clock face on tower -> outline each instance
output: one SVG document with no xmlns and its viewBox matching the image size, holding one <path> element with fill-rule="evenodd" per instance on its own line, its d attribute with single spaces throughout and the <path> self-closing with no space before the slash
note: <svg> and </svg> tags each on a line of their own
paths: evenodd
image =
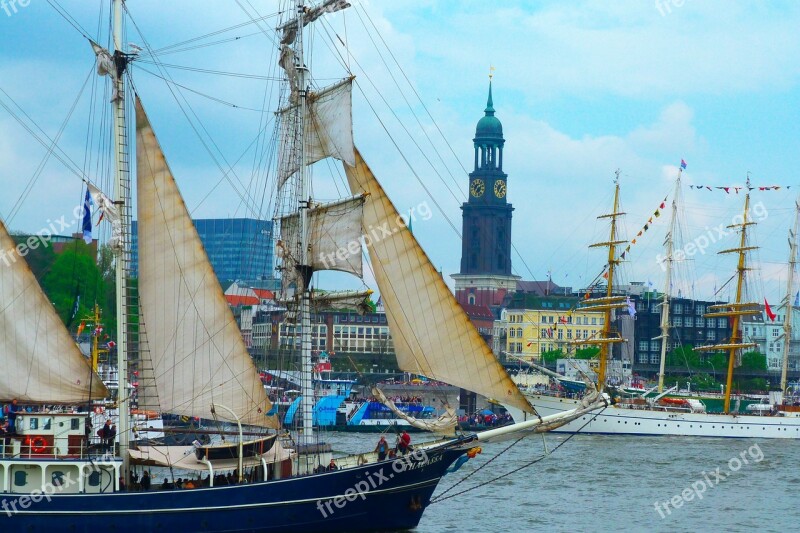
<svg viewBox="0 0 800 533">
<path fill-rule="evenodd" d="M 494 193 L 497 198 L 504 198 L 506 195 L 506 183 L 501 180 L 497 180 L 494 185 Z"/>
<path fill-rule="evenodd" d="M 470 185 L 470 193 L 472 196 L 477 198 L 482 196 L 485 191 L 485 185 L 483 180 L 478 178 L 473 180 Z"/>
</svg>

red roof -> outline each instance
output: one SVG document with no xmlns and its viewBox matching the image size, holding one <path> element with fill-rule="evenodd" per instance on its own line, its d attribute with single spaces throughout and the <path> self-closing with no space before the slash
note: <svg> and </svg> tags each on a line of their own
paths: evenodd
<svg viewBox="0 0 800 533">
<path fill-rule="evenodd" d="M 273 297 L 275 297 L 273 292 L 267 289 L 253 289 L 254 293 L 262 300 L 266 300 L 264 299 L 270 300 L 275 298 Z"/>
<path fill-rule="evenodd" d="M 465 304 L 461 304 L 464 310 L 470 318 L 488 320 L 494 320 L 494 316 L 488 306 L 483 305 Z"/>
<path fill-rule="evenodd" d="M 225 295 L 228 304 L 235 307 L 240 306 L 257 305 L 261 302 L 258 298 L 250 296 Z"/>
</svg>

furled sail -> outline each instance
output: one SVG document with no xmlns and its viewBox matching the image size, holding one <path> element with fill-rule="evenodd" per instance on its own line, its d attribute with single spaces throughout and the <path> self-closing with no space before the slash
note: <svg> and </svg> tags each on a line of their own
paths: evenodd
<svg viewBox="0 0 800 533">
<path fill-rule="evenodd" d="M 237 413 L 243 423 L 269 427 L 278 427 L 276 416 L 266 416 L 272 407 L 194 226 L 141 103 L 136 99 L 138 208 L 139 286 L 142 315 L 161 411 L 180 415 L 210 417 L 212 403 L 223 405 Z"/>
<path fill-rule="evenodd" d="M 354 150 L 352 127 L 352 77 L 316 92 L 310 92 L 306 100 L 306 111 L 302 121 L 305 126 L 305 150 L 306 164 L 310 165 L 326 157 L 333 157 L 345 162 L 351 166 L 355 164 L 353 156 Z M 295 139 L 299 138 L 299 123 L 290 118 L 296 114 L 296 103 L 280 110 L 281 129 L 280 134 L 281 143 L 278 181 L 280 186 L 293 174 L 298 171 L 298 159 L 292 151 Z"/>
<path fill-rule="evenodd" d="M 101 218 L 105 218 L 112 226 L 111 236 L 109 240 L 109 245 L 116 254 L 122 251 L 123 241 L 122 221 L 119 211 L 112 201 L 99 189 L 88 181 L 87 186 L 94 202 L 101 212 Z"/>
<path fill-rule="evenodd" d="M 0 221 L 0 401 L 9 401 L 16 398 L 21 402 L 41 402 L 67 404 L 78 404 L 91 399 L 102 399 L 109 396 L 108 391 L 100 378 L 94 373 L 38 284 L 24 257 L 30 249 L 46 245 L 36 236 L 29 238 L 19 247 L 10 236 L 4 224 Z"/>
<path fill-rule="evenodd" d="M 445 412 L 435 419 L 429 420 L 418 419 L 405 413 L 396 406 L 392 400 L 388 399 L 382 391 L 376 387 L 372 387 L 372 393 L 379 401 L 385 405 L 400 418 L 407 421 L 414 427 L 421 430 L 434 432 L 446 435 L 454 435 L 457 424 L 457 415 L 454 409 L 446 405 Z"/>
<path fill-rule="evenodd" d="M 361 241 L 362 230 L 361 223 L 365 198 L 360 195 L 355 197 L 313 207 L 307 211 L 308 247 L 308 263 L 314 271 L 325 270 L 335 270 L 352 273 L 361 278 L 363 271 Z M 280 219 L 280 230 L 281 238 L 277 245 L 279 249 L 278 255 L 283 259 L 282 276 L 284 290 L 288 289 L 288 285 L 297 281 L 297 271 L 295 267 L 299 264 L 300 242 L 300 221 L 297 212 Z"/>
<path fill-rule="evenodd" d="M 510 378 L 472 324 L 411 232 L 401 222 L 402 218 L 357 150 L 356 165 L 345 169 L 352 194 L 367 193 L 362 224 L 364 228 L 386 228 L 379 237 L 371 238 L 368 248 L 372 267 L 385 308 L 400 368 L 473 391 L 528 412 L 535 411 Z"/>
</svg>

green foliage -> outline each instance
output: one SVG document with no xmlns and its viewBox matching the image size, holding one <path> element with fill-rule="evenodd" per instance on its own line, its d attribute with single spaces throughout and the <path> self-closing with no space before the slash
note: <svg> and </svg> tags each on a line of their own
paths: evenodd
<svg viewBox="0 0 800 533">
<path fill-rule="evenodd" d="M 749 371 L 767 371 L 767 366 L 766 355 L 760 353 L 756 351 L 751 351 L 742 354 L 742 360 L 741 369 Z"/>
<path fill-rule="evenodd" d="M 80 304 L 75 321 L 85 316 L 91 314 L 94 302 L 105 303 L 106 288 L 99 268 L 96 263 L 92 248 L 79 240 L 68 245 L 55 259 L 48 271 L 40 282 L 42 287 L 64 323 L 68 323 L 71 316 L 76 294 L 80 292 Z"/>
<path fill-rule="evenodd" d="M 669 367 L 685 367 L 688 369 L 698 369 L 702 367 L 699 354 L 689 345 L 685 345 L 677 348 L 668 353 L 666 359 L 666 365 Z"/>
<path fill-rule="evenodd" d="M 595 346 L 576 350 L 574 356 L 575 359 L 581 359 L 585 360 L 597 358 L 600 353 L 600 348 Z"/>
<path fill-rule="evenodd" d="M 542 360 L 544 364 L 556 364 L 557 359 L 566 357 L 563 351 L 559 349 L 560 350 L 553 350 L 544 352 L 541 354 Z"/>
</svg>

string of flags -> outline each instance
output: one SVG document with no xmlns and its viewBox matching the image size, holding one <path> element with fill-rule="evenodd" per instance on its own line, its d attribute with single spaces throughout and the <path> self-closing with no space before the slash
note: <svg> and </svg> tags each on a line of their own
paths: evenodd
<svg viewBox="0 0 800 533">
<path fill-rule="evenodd" d="M 661 216 L 661 210 L 666 208 L 667 196 L 664 199 L 649 218 L 642 228 L 630 242 L 620 256 L 620 259 L 624 260 L 631 247 L 636 244 L 638 239 L 646 232 L 650 229 L 655 219 Z M 682 160 L 682 166 L 683 164 L 685 169 L 685 164 Z M 607 278 L 607 272 L 603 275 Z"/>
<path fill-rule="evenodd" d="M 749 185 L 745 186 L 718 186 L 696 185 L 689 185 L 690 189 L 713 191 L 718 190 L 724 191 L 726 194 L 730 194 L 732 190 L 737 195 L 741 190 L 754 191 L 752 190 L 767 191 L 779 191 L 781 188 L 790 189 L 792 185 L 787 185 L 783 186 L 779 185 L 761 186 L 753 186 Z"/>
</svg>

